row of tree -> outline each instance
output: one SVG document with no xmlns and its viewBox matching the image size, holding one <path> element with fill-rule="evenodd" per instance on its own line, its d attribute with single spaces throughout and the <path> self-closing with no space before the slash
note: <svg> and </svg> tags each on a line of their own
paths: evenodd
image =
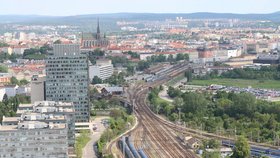
<svg viewBox="0 0 280 158">
<path fill-rule="evenodd" d="M 31 57 L 29 56 L 40 55 L 45 55 L 49 52 L 47 51 L 51 51 L 53 49 L 50 45 L 46 44 L 41 47 L 39 48 L 32 48 L 24 50 L 23 57 L 25 59 L 27 59 Z"/>
<path fill-rule="evenodd" d="M 92 78 L 92 84 L 98 84 L 107 83 L 113 85 L 121 85 L 125 83 L 125 79 L 124 78 L 126 74 L 122 72 L 120 73 L 115 73 L 110 77 L 107 79 L 103 80 L 97 76 L 94 76 L 93 80 Z"/>
<path fill-rule="evenodd" d="M 280 139 L 275 139 L 280 137 L 280 114 L 280 104 L 255 99 L 255 96 L 247 93 L 239 93 L 241 94 L 223 92 L 219 92 L 215 95 L 207 93 L 198 93 L 188 92 L 182 93 L 177 89 L 170 87 L 168 93 L 170 97 L 174 98 L 173 104 L 161 101 L 158 98 L 159 88 L 152 90 L 148 98 L 154 111 L 167 116 L 172 121 L 179 121 L 179 110 L 180 112 L 180 119 L 189 127 L 205 130 L 209 132 L 220 134 L 233 136 L 235 135 L 244 135 L 249 139 L 253 141 L 280 144 Z"/>
<path fill-rule="evenodd" d="M 13 76 L 12 78 L 11 76 L 10 83 L 10 84 L 15 85 L 19 85 L 20 86 L 30 84 L 28 83 L 30 82 L 25 79 L 18 80 L 17 78 Z"/>
<path fill-rule="evenodd" d="M 28 96 L 21 95 L 17 95 L 14 97 L 10 97 L 9 99 L 7 95 L 4 95 L 3 100 L 4 101 L 0 102 L 0 122 L 2 122 L 3 115 L 4 116 L 8 117 L 12 117 L 16 116 L 16 112 L 19 104 L 22 103 L 30 103 L 30 97 Z"/>
<path fill-rule="evenodd" d="M 238 68 L 221 73 L 223 74 L 218 74 L 218 71 L 213 71 L 203 76 L 198 76 L 197 79 L 207 79 L 220 78 L 224 78 L 243 79 L 250 79 L 265 80 L 269 79 L 270 80 L 280 80 L 280 65 L 278 66 L 264 66 L 259 69 L 245 68 L 244 69 Z"/>
<path fill-rule="evenodd" d="M 168 57 L 165 56 L 161 54 L 159 55 L 154 55 L 150 57 L 149 58 L 148 56 L 146 61 L 142 61 L 138 62 L 137 69 L 137 70 L 142 71 L 149 68 L 150 66 L 151 65 L 157 63 L 164 62 L 168 62 L 173 63 L 179 61 L 185 60 L 188 61 L 189 59 L 189 55 L 187 54 L 182 54 L 180 53 L 175 56 L 177 57 L 173 57 L 173 55 L 172 54 L 168 55 Z"/>
<path fill-rule="evenodd" d="M 11 54 L 11 55 L 5 52 L 1 52 L 0 55 L 0 61 L 2 64 L 5 60 L 9 60 L 13 62 L 16 62 L 16 59 L 20 58 L 22 56 L 18 55 L 14 54 L 15 53 Z"/>
</svg>

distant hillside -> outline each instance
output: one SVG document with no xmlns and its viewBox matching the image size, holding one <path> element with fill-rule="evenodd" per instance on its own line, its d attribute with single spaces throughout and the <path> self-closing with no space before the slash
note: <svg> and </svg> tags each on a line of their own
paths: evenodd
<svg viewBox="0 0 280 158">
<path fill-rule="evenodd" d="M 252 20 L 270 20 L 276 22 L 280 22 L 280 12 L 278 12 L 267 14 L 243 14 L 221 13 L 216 13 L 200 12 L 198 13 L 183 13 L 179 14 L 175 13 L 158 13 L 160 14 L 152 13 L 124 13 L 102 14 L 95 14 L 83 15 L 58 17 L 52 16 L 27 15 L 0 15 L 0 23 L 58 23 L 56 24 L 63 23 L 75 23 L 79 22 L 84 23 L 90 22 L 92 20 L 96 20 L 98 17 L 105 20 L 105 21 L 110 20 L 114 21 L 119 20 L 163 20 L 169 18 L 174 18 L 179 16 L 182 17 L 192 19 L 208 19 L 225 18 L 232 19 L 232 18 Z"/>
</svg>

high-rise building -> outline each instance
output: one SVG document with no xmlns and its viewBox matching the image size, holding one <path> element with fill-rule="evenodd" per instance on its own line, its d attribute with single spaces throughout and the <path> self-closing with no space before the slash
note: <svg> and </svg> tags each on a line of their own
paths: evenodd
<svg viewBox="0 0 280 158">
<path fill-rule="evenodd" d="M 77 44 L 55 44 L 53 47 L 53 52 L 47 57 L 46 64 L 46 100 L 53 101 L 73 102 L 75 110 L 76 122 L 89 122 L 89 107 L 88 88 L 89 84 L 88 73 L 88 62 L 86 54 L 81 54 L 80 50 L 80 46 Z"/>
</svg>

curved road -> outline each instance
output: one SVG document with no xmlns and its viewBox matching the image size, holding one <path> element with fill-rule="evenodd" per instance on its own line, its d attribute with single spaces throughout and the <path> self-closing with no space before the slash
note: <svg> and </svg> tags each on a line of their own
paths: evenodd
<svg viewBox="0 0 280 158">
<path fill-rule="evenodd" d="M 90 134 L 91 139 L 84 148 L 83 151 L 83 156 L 81 157 L 86 158 L 97 158 L 94 148 L 94 144 L 99 140 L 102 134 L 105 130 L 106 129 L 102 123 L 101 122 L 102 119 L 107 119 L 110 117 L 97 117 L 92 121 L 90 123 L 91 136 Z M 96 124 L 98 129 L 95 131 L 92 130 L 93 126 L 93 124 Z"/>
</svg>

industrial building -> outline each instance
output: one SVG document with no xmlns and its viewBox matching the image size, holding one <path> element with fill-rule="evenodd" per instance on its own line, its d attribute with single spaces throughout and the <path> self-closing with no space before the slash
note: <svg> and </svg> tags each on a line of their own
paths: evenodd
<svg viewBox="0 0 280 158">
<path fill-rule="evenodd" d="M 258 59 L 253 60 L 253 63 L 264 64 L 273 64 L 271 65 L 279 64 L 280 62 L 280 57 L 279 53 L 275 52 L 276 53 L 266 54 L 259 54 L 257 58 Z"/>
</svg>

